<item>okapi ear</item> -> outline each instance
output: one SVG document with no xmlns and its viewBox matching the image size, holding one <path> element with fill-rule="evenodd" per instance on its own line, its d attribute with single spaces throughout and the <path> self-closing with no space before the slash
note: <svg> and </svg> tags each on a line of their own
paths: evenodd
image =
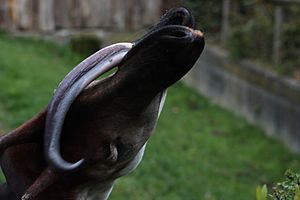
<svg viewBox="0 0 300 200">
<path fill-rule="evenodd" d="M 112 143 L 109 145 L 109 156 L 105 159 L 108 161 L 113 163 L 117 161 L 118 159 L 118 152 L 117 145 Z"/>
<path fill-rule="evenodd" d="M 5 151 L 8 147 L 20 144 L 31 142 L 39 138 L 40 137 L 39 133 L 41 133 L 45 126 L 46 115 L 47 113 L 47 109 L 46 109 L 39 113 L 31 119 L 27 121 L 23 124 L 14 130 L 0 137 L 0 154 Z"/>
</svg>

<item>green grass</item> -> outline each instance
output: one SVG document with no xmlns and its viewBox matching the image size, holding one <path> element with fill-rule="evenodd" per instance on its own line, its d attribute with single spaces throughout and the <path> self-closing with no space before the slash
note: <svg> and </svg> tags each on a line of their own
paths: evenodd
<svg viewBox="0 0 300 200">
<path fill-rule="evenodd" d="M 254 200 L 256 185 L 265 183 L 271 186 L 283 178 L 284 171 L 288 168 L 296 170 L 300 168 L 300 160 L 277 142 L 264 136 L 263 132 L 258 128 L 249 124 L 244 120 L 217 106 L 181 84 L 176 84 L 169 91 L 167 100 L 156 130 L 149 143 L 142 163 L 135 172 L 117 181 L 110 199 L 151 200 L 155 199 L 166 200 Z M 15 127 L 45 107 L 58 83 L 64 76 L 79 60 L 77 56 L 73 55 L 66 49 L 41 41 L 10 38 L 6 36 L 0 36 L 0 123 L 6 131 Z"/>
<path fill-rule="evenodd" d="M 80 61 L 78 57 L 73 55 L 72 53 L 65 48 L 61 47 L 45 42 L 39 40 L 21 39 L 17 39 L 6 36 L 1 36 L 0 39 L 0 93 L 0 122 L 5 129 L 17 126 L 24 121 L 47 105 L 50 97 L 60 81 L 74 65 Z"/>
</svg>

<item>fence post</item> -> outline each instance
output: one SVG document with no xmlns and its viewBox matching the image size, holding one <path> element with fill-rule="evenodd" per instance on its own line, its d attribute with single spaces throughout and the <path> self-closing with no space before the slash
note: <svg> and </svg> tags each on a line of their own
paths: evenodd
<svg viewBox="0 0 300 200">
<path fill-rule="evenodd" d="M 7 2 L 6 0 L 0 0 L 0 27 L 2 28 L 6 28 L 8 27 L 8 23 L 7 23 L 8 21 Z"/>
<path fill-rule="evenodd" d="M 223 46 L 226 44 L 229 34 L 229 21 L 230 5 L 231 4 L 230 0 L 223 0 L 222 9 L 222 19 L 221 36 L 221 42 Z"/>
<path fill-rule="evenodd" d="M 54 16 L 54 4 L 53 0 L 40 0 L 39 3 L 39 26 L 40 30 L 45 31 L 54 31 L 55 27 Z"/>
<path fill-rule="evenodd" d="M 274 28 L 273 45 L 273 60 L 275 64 L 279 64 L 281 60 L 281 41 L 282 29 L 283 17 L 283 13 L 282 6 L 278 5 L 277 5 L 275 9 L 274 24 Z"/>
</svg>

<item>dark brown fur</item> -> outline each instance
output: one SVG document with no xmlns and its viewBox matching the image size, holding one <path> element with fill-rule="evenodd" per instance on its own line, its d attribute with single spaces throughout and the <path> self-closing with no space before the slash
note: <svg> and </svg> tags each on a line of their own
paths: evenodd
<svg viewBox="0 0 300 200">
<path fill-rule="evenodd" d="M 7 181 L 0 189 L 0 200 L 19 200 L 26 190 L 31 195 L 37 195 L 36 200 L 70 200 L 75 199 L 79 188 L 102 182 L 112 181 L 122 174 L 118 173 L 128 165 L 148 140 L 156 124 L 161 100 L 164 90 L 177 81 L 189 71 L 200 55 L 204 46 L 203 36 L 186 27 L 180 26 L 167 26 L 175 24 L 193 27 L 192 17 L 187 10 L 180 8 L 171 11 L 144 37 L 136 43 L 135 47 L 127 54 L 116 74 L 102 81 L 95 83 L 83 91 L 73 104 L 68 112 L 64 125 L 60 144 L 63 157 L 70 162 L 75 162 L 82 158 L 89 160 L 84 168 L 78 171 L 69 173 L 59 172 L 52 168 L 45 159 L 44 150 L 44 138 L 45 120 L 47 109 L 6 136 L 0 138 L 0 151 L 4 151 L 1 157 L 1 165 Z M 96 168 L 98 173 L 93 172 Z"/>
</svg>

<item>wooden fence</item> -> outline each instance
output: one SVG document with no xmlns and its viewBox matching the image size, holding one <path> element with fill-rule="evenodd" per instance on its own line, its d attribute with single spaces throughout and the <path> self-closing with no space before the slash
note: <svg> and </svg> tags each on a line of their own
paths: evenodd
<svg viewBox="0 0 300 200">
<path fill-rule="evenodd" d="M 284 21 L 283 19 L 284 17 L 283 7 L 288 5 L 291 4 L 298 6 L 300 5 L 300 0 L 272 0 L 275 5 L 274 19 L 273 36 L 273 45 L 272 54 L 273 60 L 275 64 L 279 64 L 281 62 L 282 40 L 282 33 Z M 231 4 L 235 1 L 233 0 L 223 0 L 222 13 L 222 23 L 221 40 L 224 46 L 228 38 L 230 30 L 230 22 L 229 18 L 231 9 Z"/>
<path fill-rule="evenodd" d="M 24 31 L 51 32 L 60 29 L 94 28 L 119 29 L 117 30 L 130 29 L 135 29 L 150 25 L 157 20 L 164 11 L 164 10 L 176 5 L 177 1 L 165 0 L 0 0 L 0 27 L 10 31 L 19 30 Z"/>
</svg>

